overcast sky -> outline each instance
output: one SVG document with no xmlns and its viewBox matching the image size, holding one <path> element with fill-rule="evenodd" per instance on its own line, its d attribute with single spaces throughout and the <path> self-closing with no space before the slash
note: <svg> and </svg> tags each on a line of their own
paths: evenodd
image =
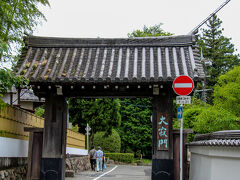
<svg viewBox="0 0 240 180">
<path fill-rule="evenodd" d="M 36 29 L 33 35 L 46 36 L 71 37 L 86 37 L 93 38 L 97 37 L 108 38 L 112 38 L 127 37 L 127 34 L 137 29 L 142 29 L 143 25 L 151 26 L 156 24 L 163 23 L 162 28 L 166 31 L 174 33 L 176 35 L 183 35 L 189 32 L 223 3 L 227 0 L 56 0 L 51 2 L 51 8 L 45 7 L 42 10 L 48 20 Z M 240 0 L 232 0 L 217 14 L 223 22 L 222 26 L 224 29 L 224 35 L 232 38 L 232 42 L 236 48 L 240 50 Z"/>
</svg>

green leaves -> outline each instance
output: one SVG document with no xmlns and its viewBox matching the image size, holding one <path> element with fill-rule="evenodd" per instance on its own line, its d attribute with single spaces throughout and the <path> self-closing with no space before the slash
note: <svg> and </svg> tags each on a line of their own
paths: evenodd
<svg viewBox="0 0 240 180">
<path fill-rule="evenodd" d="M 46 20 L 44 16 L 37 7 L 41 4 L 45 6 L 49 5 L 48 0 L 0 0 L 0 61 L 7 61 L 12 60 L 14 55 L 14 51 L 19 47 L 23 45 L 23 37 L 25 33 L 31 34 L 38 23 L 42 20 Z"/>
<path fill-rule="evenodd" d="M 235 130 L 240 128 L 240 125 L 239 120 L 236 116 L 232 114 L 228 111 L 224 109 L 215 106 L 208 108 L 202 112 L 199 116 L 196 117 L 196 122 L 194 122 L 194 131 L 202 134 L 203 133 L 208 133 L 223 130 Z"/>
<path fill-rule="evenodd" d="M 15 76 L 13 72 L 8 69 L 4 68 L 6 69 L 0 69 L 0 93 L 4 93 L 8 91 L 6 90 L 11 90 L 12 86 L 14 85 L 16 87 L 23 87 L 23 86 L 28 84 L 28 81 L 24 78 L 21 76 Z"/>
<path fill-rule="evenodd" d="M 235 68 L 224 75 L 220 76 L 218 81 L 214 89 L 214 105 L 220 108 L 226 109 L 234 115 L 240 117 L 240 66 L 235 67 Z"/>
<path fill-rule="evenodd" d="M 86 124 L 89 123 L 89 124 L 92 129 L 91 133 L 93 134 L 99 131 L 105 131 L 107 136 L 108 135 L 112 133 L 112 128 L 118 127 L 120 125 L 121 121 L 120 108 L 120 104 L 118 99 L 113 99 L 107 98 L 105 99 L 70 99 L 69 104 L 70 121 L 74 124 L 78 124 L 80 129 L 80 132 L 84 133 L 85 131 Z"/>
<path fill-rule="evenodd" d="M 99 145 L 101 147 L 104 152 L 113 153 L 119 153 L 121 148 L 121 139 L 117 131 L 113 129 L 112 130 L 112 134 L 106 137 L 105 134 L 105 132 L 97 132 L 94 136 L 93 145 L 94 143 L 95 147 L 96 149 Z"/>
<path fill-rule="evenodd" d="M 163 24 L 162 23 L 152 26 L 148 27 L 144 25 L 143 30 L 135 30 L 131 33 L 128 33 L 128 37 L 132 38 L 133 37 L 144 37 L 159 36 L 168 36 L 173 35 L 173 34 L 169 32 L 165 32 L 161 27 Z"/>
<path fill-rule="evenodd" d="M 151 154 L 152 144 L 152 127 L 151 118 L 152 112 L 151 107 L 151 103 L 150 99 L 145 98 L 139 99 L 141 98 L 138 98 L 134 99 L 122 99 L 121 102 L 121 110 L 120 110 L 122 118 L 122 122 L 120 127 L 118 129 L 122 142 L 122 152 L 135 152 L 140 151 L 141 153 L 146 155 Z"/>
<path fill-rule="evenodd" d="M 214 88 L 214 94 L 213 92 L 214 97 L 212 106 L 208 104 L 200 103 L 198 101 L 194 100 L 191 106 L 188 105 L 184 106 L 184 111 L 183 115 L 184 119 L 184 128 L 192 128 L 195 133 L 208 133 L 216 131 L 225 130 L 234 130 L 240 128 L 240 111 L 239 113 L 240 107 L 240 66 L 236 66 L 233 70 L 231 70 L 225 74 L 220 76 Z M 191 136 L 190 140 L 194 139 Z"/>
</svg>

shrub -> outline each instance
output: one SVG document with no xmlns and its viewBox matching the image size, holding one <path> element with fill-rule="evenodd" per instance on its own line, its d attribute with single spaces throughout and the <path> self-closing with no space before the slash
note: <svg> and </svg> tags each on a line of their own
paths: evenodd
<svg viewBox="0 0 240 180">
<path fill-rule="evenodd" d="M 117 131 L 113 129 L 112 132 L 112 134 L 108 136 L 105 136 L 105 132 L 97 132 L 94 136 L 93 143 L 97 149 L 98 146 L 100 146 L 105 153 L 114 153 L 114 152 L 118 153 L 120 152 L 121 144 L 121 140 L 119 135 Z"/>
<path fill-rule="evenodd" d="M 235 130 L 240 128 L 239 119 L 231 113 L 230 112 L 218 107 L 213 106 L 206 109 L 199 115 L 196 118 L 196 122 L 194 122 L 194 128 L 193 128 L 195 132 L 203 134 L 203 133 L 207 133 L 224 130 Z"/>
<path fill-rule="evenodd" d="M 132 153 L 105 153 L 105 157 L 107 158 L 108 157 L 113 160 L 115 161 L 127 163 L 132 163 L 134 160 L 134 154 Z"/>
<path fill-rule="evenodd" d="M 35 110 L 35 115 L 42 117 L 44 117 L 45 110 L 41 105 L 39 108 L 38 106 Z"/>
</svg>

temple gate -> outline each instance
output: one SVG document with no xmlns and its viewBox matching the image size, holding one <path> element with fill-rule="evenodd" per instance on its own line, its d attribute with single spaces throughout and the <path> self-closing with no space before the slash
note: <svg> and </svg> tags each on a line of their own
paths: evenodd
<svg viewBox="0 0 240 180">
<path fill-rule="evenodd" d="M 153 109 L 152 124 L 153 129 L 152 156 L 152 179 L 171 180 L 174 178 L 174 152 L 172 122 L 173 110 L 173 100 L 175 95 L 172 89 L 172 83 L 175 78 L 180 75 L 188 75 L 195 81 L 201 81 L 204 76 L 203 68 L 198 50 L 195 44 L 195 37 L 191 35 L 183 36 L 153 37 L 139 38 L 105 39 L 101 38 L 89 39 L 41 37 L 30 36 L 25 39 L 25 47 L 16 68 L 16 73 L 30 79 L 30 84 L 33 88 L 35 94 L 39 97 L 44 97 L 46 101 L 45 107 L 46 111 L 43 138 L 43 147 L 41 165 L 41 179 L 48 179 L 61 180 L 65 179 L 64 175 L 65 169 L 66 131 L 67 115 L 67 107 L 66 98 L 71 97 L 89 97 L 93 98 L 102 97 L 120 98 L 143 97 L 147 97 L 152 98 Z"/>
</svg>

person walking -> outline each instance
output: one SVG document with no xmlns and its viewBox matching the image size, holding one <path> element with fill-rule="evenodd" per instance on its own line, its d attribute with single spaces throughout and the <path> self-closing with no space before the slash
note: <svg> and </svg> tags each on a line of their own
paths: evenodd
<svg viewBox="0 0 240 180">
<path fill-rule="evenodd" d="M 96 165 L 96 151 L 94 146 L 93 146 L 89 153 L 89 157 L 91 165 L 91 169 L 94 171 L 95 171 Z"/>
<path fill-rule="evenodd" d="M 105 170 L 106 168 L 106 160 L 105 162 L 106 158 L 105 160 L 105 155 L 103 151 L 103 156 L 102 165 L 102 169 Z"/>
<path fill-rule="evenodd" d="M 99 145 L 98 150 L 96 153 L 97 163 L 97 173 L 99 171 L 103 171 L 102 165 L 103 155 L 103 151 L 101 151 L 101 147 Z"/>
</svg>

